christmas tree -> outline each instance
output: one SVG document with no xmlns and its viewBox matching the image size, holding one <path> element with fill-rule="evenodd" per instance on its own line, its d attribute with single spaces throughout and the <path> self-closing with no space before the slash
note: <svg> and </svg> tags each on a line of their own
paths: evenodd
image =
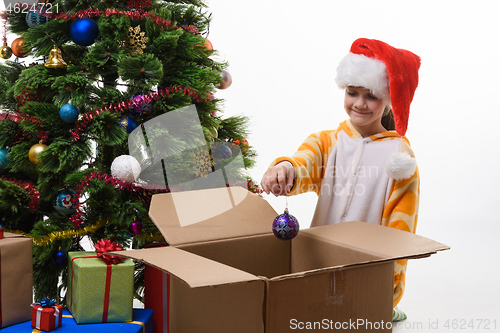
<svg viewBox="0 0 500 333">
<path fill-rule="evenodd" d="M 163 1 L 159 0 L 55 0 L 36 4 L 8 4 L 3 15 L 6 29 L 19 36 L 9 47 L 5 42 L 1 52 L 2 58 L 8 59 L 13 51 L 16 60 L 5 60 L 0 66 L 0 103 L 2 107 L 0 118 L 0 212 L 3 228 L 11 232 L 26 234 L 33 238 L 34 252 L 34 285 L 35 299 L 49 297 L 61 301 L 67 272 L 66 255 L 68 251 L 82 251 L 81 239 L 86 236 L 94 243 L 101 239 L 110 239 L 124 247 L 140 248 L 164 240 L 148 216 L 149 202 L 155 193 L 218 186 L 209 183 L 208 173 L 223 170 L 226 185 L 242 185 L 254 192 L 260 192 L 243 170 L 253 165 L 256 154 L 246 141 L 248 120 L 245 116 L 223 117 L 220 100 L 215 97 L 217 89 L 226 89 L 232 82 L 225 62 L 214 60 L 214 51 L 208 37 L 211 16 L 202 0 Z M 139 265 L 136 272 L 139 298 L 141 269 Z M 239 168 L 230 165 L 237 155 L 240 159 Z"/>
</svg>

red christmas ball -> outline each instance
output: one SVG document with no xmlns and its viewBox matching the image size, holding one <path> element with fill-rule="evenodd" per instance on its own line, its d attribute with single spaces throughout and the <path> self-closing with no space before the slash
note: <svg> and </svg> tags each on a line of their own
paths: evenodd
<svg viewBox="0 0 500 333">
<path fill-rule="evenodd" d="M 24 42 L 23 37 L 19 37 L 12 42 L 11 48 L 14 55 L 19 58 L 23 58 L 27 56 L 30 52 L 32 50 L 27 50 L 23 48 Z"/>
</svg>

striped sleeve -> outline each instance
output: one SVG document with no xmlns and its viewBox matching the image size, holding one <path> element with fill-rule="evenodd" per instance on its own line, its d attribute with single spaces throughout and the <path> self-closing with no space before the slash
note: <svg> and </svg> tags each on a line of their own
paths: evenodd
<svg viewBox="0 0 500 333">
<path fill-rule="evenodd" d="M 271 163 L 270 167 L 274 166 L 280 162 L 284 161 L 288 161 L 293 164 L 295 172 L 295 178 L 293 187 L 288 195 L 295 195 L 306 192 L 313 191 L 319 194 L 321 183 L 329 156 L 336 142 L 336 137 L 339 129 L 323 131 L 312 134 L 302 143 L 297 151 L 291 156 L 278 158 Z"/>
<path fill-rule="evenodd" d="M 393 180 L 392 187 L 390 192 L 388 201 L 384 209 L 381 223 L 382 225 L 409 232 L 415 233 L 417 224 L 420 192 L 420 181 L 418 167 L 415 172 L 409 179 L 406 179 L 397 181 Z M 396 306 L 402 298 L 405 287 L 405 279 L 407 264 L 407 259 L 403 260 L 397 260 L 395 264 L 394 285 L 394 294 L 393 305 Z M 413 156 L 413 152 L 409 155 Z"/>
</svg>

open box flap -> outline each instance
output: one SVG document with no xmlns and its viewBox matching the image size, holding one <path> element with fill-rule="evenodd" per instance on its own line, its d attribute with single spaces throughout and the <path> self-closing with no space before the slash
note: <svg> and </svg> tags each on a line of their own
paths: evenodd
<svg viewBox="0 0 500 333">
<path fill-rule="evenodd" d="M 358 266 L 374 265 L 386 262 L 402 259 L 414 259 L 428 257 L 438 251 L 449 250 L 447 246 L 424 237 L 396 229 L 364 222 L 347 222 L 345 223 L 323 226 L 302 230 L 296 239 L 292 240 L 292 247 L 297 251 L 304 250 L 304 246 L 315 243 L 309 241 L 303 242 L 307 239 L 321 242 L 327 244 L 335 244 L 336 249 L 352 250 L 349 252 L 362 254 L 344 261 L 330 260 L 335 258 L 335 249 L 329 256 L 323 247 L 321 253 L 325 254 L 325 258 L 313 264 L 307 257 L 301 258 L 306 262 L 297 262 L 293 273 L 275 277 L 269 280 L 278 281 L 288 279 L 299 278 L 309 275 L 346 269 Z"/>
<path fill-rule="evenodd" d="M 450 249 L 448 246 L 424 237 L 396 229 L 364 222 L 347 222 L 338 224 L 324 226 L 302 230 L 301 233 L 327 240 L 342 245 L 347 248 L 351 248 L 372 254 L 380 258 L 380 260 L 392 260 L 408 258 L 415 258 L 426 257 L 437 252 Z"/>
<path fill-rule="evenodd" d="M 161 248 L 154 248 L 129 251 L 117 251 L 107 253 L 123 257 L 129 258 L 143 262 L 169 273 L 175 276 L 186 283 L 192 288 L 221 285 L 261 280 L 254 275 L 203 257 L 172 247 L 163 247 Z"/>
<path fill-rule="evenodd" d="M 273 219 L 278 215 L 266 200 L 240 187 L 225 187 L 220 188 L 161 194 L 157 194 L 152 197 L 149 214 L 152 219 L 170 245 L 177 245 L 255 235 L 271 233 Z"/>
</svg>

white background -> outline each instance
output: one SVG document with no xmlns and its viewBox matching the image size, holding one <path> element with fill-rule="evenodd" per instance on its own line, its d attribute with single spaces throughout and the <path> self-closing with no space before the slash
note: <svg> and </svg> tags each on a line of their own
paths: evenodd
<svg viewBox="0 0 500 333">
<path fill-rule="evenodd" d="M 421 198 L 417 233 L 451 246 L 451 250 L 409 263 L 407 274 L 407 291 L 399 305 L 408 315 L 408 319 L 397 332 L 483 332 L 500 331 L 500 270 L 499 215 L 497 209 L 500 205 L 499 147 L 496 139 L 500 121 L 499 84 L 500 1 L 334 1 L 322 0 L 300 1 L 255 1 L 209 0 L 209 7 L 213 15 L 209 38 L 222 59 L 229 61 L 233 82 L 231 87 L 218 93 L 217 97 L 225 98 L 225 114 L 244 114 L 252 117 L 251 135 L 247 139 L 259 154 L 257 165 L 252 171 L 253 178 L 259 181 L 271 161 L 278 156 L 292 154 L 309 134 L 324 129 L 335 129 L 347 116 L 343 110 L 343 92 L 336 87 L 334 80 L 336 67 L 354 40 L 360 37 L 380 39 L 396 47 L 411 50 L 422 58 L 419 84 L 412 104 L 407 135 L 416 154 L 421 175 Z M 309 225 L 316 202 L 315 193 L 288 198 L 289 212 L 297 217 L 303 228 Z M 266 197 L 280 214 L 285 206 L 285 198 Z M 491 322 L 489 330 L 478 326 L 480 319 L 496 320 L 496 330 Z M 454 318 L 459 326 L 453 329 Z M 450 328 L 444 327 L 449 318 Z M 465 329 L 459 328 L 466 321 Z"/>
<path fill-rule="evenodd" d="M 218 52 L 217 59 L 229 61 L 233 83 L 230 88 L 218 92 L 216 97 L 225 99 L 225 116 L 246 115 L 251 117 L 249 142 L 259 154 L 256 166 L 250 174 L 258 182 L 274 157 L 292 154 L 308 134 L 325 129 L 334 129 L 347 117 L 343 109 L 343 94 L 334 83 L 336 66 L 357 37 L 380 39 L 396 47 L 411 50 L 422 58 L 419 85 L 412 104 L 407 135 L 417 156 L 421 177 L 421 198 L 417 233 L 451 246 L 451 250 L 410 262 L 407 274 L 407 289 L 400 306 L 410 317 L 394 332 L 500 332 L 500 267 L 499 216 L 496 210 L 500 205 L 499 151 L 496 136 L 500 121 L 499 80 L 500 3 L 494 0 L 462 1 L 396 1 L 344 1 L 312 0 L 308 1 L 260 0 L 247 1 L 223 0 L 208 0 L 209 12 L 213 12 L 209 38 Z M 316 202 L 316 194 L 304 194 L 288 199 L 290 213 L 296 216 L 304 229 L 309 226 Z M 285 207 L 285 198 L 263 195 L 280 214 Z M 489 330 L 484 326 L 485 320 L 490 320 Z M 9 44 L 15 37 L 9 35 Z"/>
</svg>

